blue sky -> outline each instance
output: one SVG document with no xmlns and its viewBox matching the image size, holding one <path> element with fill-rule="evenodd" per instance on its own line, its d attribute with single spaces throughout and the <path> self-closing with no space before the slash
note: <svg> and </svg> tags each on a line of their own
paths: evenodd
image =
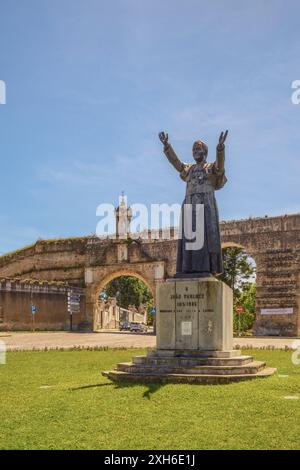
<svg viewBox="0 0 300 470">
<path fill-rule="evenodd" d="M 0 147 L 1 169 L 0 202 L 0 253 L 15 249 L 41 238 L 86 235 L 96 231 L 96 206 L 104 201 L 116 203 L 121 190 L 125 191 L 130 203 L 181 203 L 186 187 L 164 156 L 157 135 L 160 130 L 167 130 L 172 143 L 183 161 L 192 161 L 191 147 L 195 139 L 205 140 L 209 146 L 209 159 L 213 161 L 219 132 L 228 128 L 226 167 L 228 182 L 226 187 L 216 193 L 221 219 L 245 218 L 249 216 L 274 215 L 299 212 L 299 189 L 300 107 L 291 103 L 291 82 L 300 78 L 300 4 L 298 0 L 258 0 L 250 2 L 241 0 L 146 0 L 0 0 L 0 79 L 6 82 L 8 103 L 0 106 Z"/>
</svg>

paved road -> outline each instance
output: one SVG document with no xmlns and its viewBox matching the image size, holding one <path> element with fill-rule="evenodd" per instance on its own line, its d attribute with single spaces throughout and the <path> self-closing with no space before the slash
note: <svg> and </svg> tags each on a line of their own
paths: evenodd
<svg viewBox="0 0 300 470">
<path fill-rule="evenodd" d="M 86 333 L 64 332 L 6 332 L 0 333 L 0 341 L 4 341 L 7 350 L 23 350 L 61 348 L 67 349 L 74 347 L 97 347 L 123 348 L 121 347 L 132 348 L 140 348 L 155 347 L 156 340 L 155 335 L 147 333 L 148 334 L 113 331 L 108 332 Z M 292 338 L 263 338 L 234 338 L 234 345 L 242 347 L 254 347 L 258 348 L 267 347 L 283 348 L 288 347 L 300 348 L 300 339 Z"/>
</svg>

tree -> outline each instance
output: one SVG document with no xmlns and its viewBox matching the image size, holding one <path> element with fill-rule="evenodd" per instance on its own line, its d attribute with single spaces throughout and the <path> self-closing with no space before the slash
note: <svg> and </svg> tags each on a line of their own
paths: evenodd
<svg viewBox="0 0 300 470">
<path fill-rule="evenodd" d="M 239 306 L 243 306 L 245 311 L 241 314 L 237 314 L 234 309 L 233 321 L 234 325 L 234 331 L 240 330 L 241 331 L 247 331 L 251 329 L 255 320 L 256 316 L 256 283 L 251 283 L 244 285 L 242 292 L 235 299 L 234 303 L 234 307 Z"/>
<path fill-rule="evenodd" d="M 250 283 L 246 285 L 245 285 L 242 292 L 236 300 L 236 303 L 238 303 L 244 307 L 245 311 L 255 314 L 256 310 L 256 283 Z"/>
<path fill-rule="evenodd" d="M 234 308 L 233 319 L 233 323 L 234 331 L 246 331 L 252 328 L 256 314 L 256 285 L 254 281 L 255 275 L 255 267 L 252 261 L 242 248 L 234 247 L 223 249 L 223 266 L 224 272 L 218 277 L 231 287 L 233 291 Z M 238 314 L 234 311 L 236 306 L 243 306 L 244 310 L 243 314 Z"/>
<path fill-rule="evenodd" d="M 248 255 L 244 252 L 242 248 L 234 247 L 223 249 L 223 267 L 224 271 L 218 278 L 223 281 L 233 289 L 234 298 L 238 296 L 242 291 L 244 286 L 248 284 L 250 280 L 254 277 L 255 272 L 255 268 Z"/>
<path fill-rule="evenodd" d="M 144 282 L 139 279 L 132 276 L 122 276 L 113 280 L 106 286 L 104 290 L 104 294 L 110 297 L 115 297 L 119 306 L 127 309 L 129 305 L 135 305 L 137 309 L 141 304 L 150 304 L 153 297 L 151 292 Z"/>
</svg>

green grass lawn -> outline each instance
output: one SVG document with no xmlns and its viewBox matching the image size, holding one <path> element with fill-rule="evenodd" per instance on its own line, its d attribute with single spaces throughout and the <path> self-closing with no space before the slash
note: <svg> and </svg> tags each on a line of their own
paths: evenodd
<svg viewBox="0 0 300 470">
<path fill-rule="evenodd" d="M 266 360 L 268 365 L 278 368 L 278 374 L 270 378 L 224 385 L 150 385 L 134 384 L 118 386 L 100 375 L 101 371 L 113 368 L 117 362 L 130 360 L 133 355 L 142 354 L 142 350 L 109 350 L 105 351 L 73 351 L 17 352 L 7 353 L 7 365 L 0 365 L 0 388 L 1 392 L 0 411 L 0 449 L 250 449 L 300 449 L 300 400 L 287 399 L 283 397 L 300 395 L 300 367 L 291 363 L 291 351 L 249 350 L 258 360 Z"/>
</svg>

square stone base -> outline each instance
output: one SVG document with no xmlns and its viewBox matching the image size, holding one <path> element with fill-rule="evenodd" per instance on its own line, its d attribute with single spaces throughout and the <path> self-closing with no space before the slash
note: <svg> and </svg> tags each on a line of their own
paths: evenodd
<svg viewBox="0 0 300 470">
<path fill-rule="evenodd" d="M 157 301 L 157 350 L 171 350 L 220 351 L 231 351 L 233 336 L 233 299 L 232 290 L 224 283 L 213 277 L 208 278 L 186 279 L 170 279 L 158 283 L 156 295 Z"/>
<path fill-rule="evenodd" d="M 224 283 L 214 278 L 182 279 L 172 279 L 160 282 L 157 286 L 157 349 L 144 356 L 135 356 L 131 362 L 117 364 L 116 370 L 101 372 L 104 376 L 116 382 L 161 383 L 218 384 L 225 384 L 237 381 L 268 377 L 277 370 L 273 368 L 266 368 L 265 362 L 259 361 L 254 361 L 252 356 L 241 355 L 240 351 L 232 350 L 232 342 L 233 332 L 232 317 L 233 313 L 232 290 Z"/>
</svg>

